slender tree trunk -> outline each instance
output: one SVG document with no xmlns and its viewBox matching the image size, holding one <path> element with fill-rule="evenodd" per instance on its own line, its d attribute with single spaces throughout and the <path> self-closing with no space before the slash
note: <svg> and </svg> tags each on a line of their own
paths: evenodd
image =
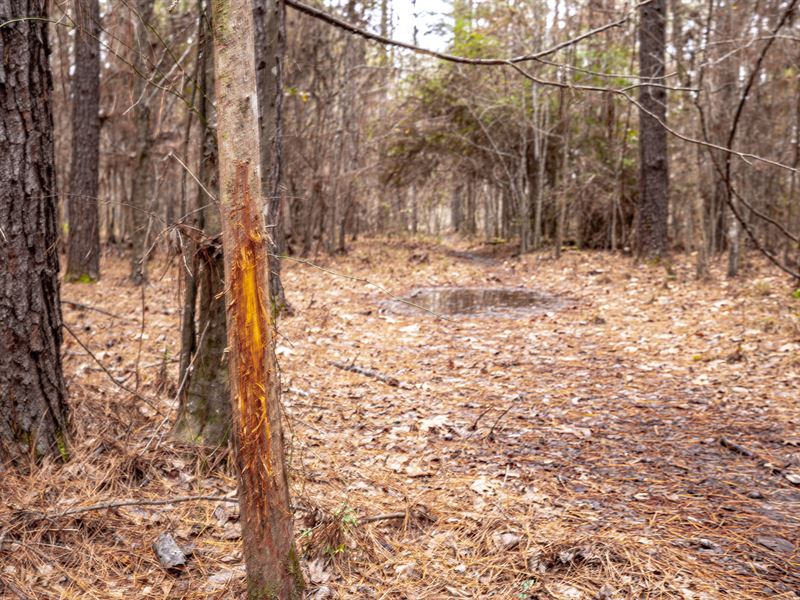
<svg viewBox="0 0 800 600">
<path fill-rule="evenodd" d="M 269 247 L 270 289 L 275 315 L 291 312 L 280 277 L 281 263 L 279 257 L 286 252 L 286 241 L 284 229 L 282 180 L 283 174 L 282 154 L 283 136 L 282 100 L 283 96 L 283 60 L 286 42 L 285 27 L 285 8 L 283 0 L 253 0 L 254 14 L 257 77 L 260 112 L 259 116 L 261 147 L 262 192 L 266 202 L 266 219 L 269 229 Z"/>
<path fill-rule="evenodd" d="M 77 25 L 74 41 L 75 68 L 72 83 L 72 147 L 69 190 L 67 205 L 68 219 L 68 242 L 66 279 L 72 281 L 97 281 L 100 276 L 100 252 L 98 186 L 99 181 L 100 103 L 100 27 L 99 0 L 75 0 L 75 18 Z"/>
<path fill-rule="evenodd" d="M 532 249 L 540 249 L 542 241 L 542 226 L 543 196 L 547 143 L 548 111 L 546 105 L 543 109 L 540 100 L 540 95 L 537 87 L 533 87 L 532 92 L 533 132 L 533 167 L 531 173 L 532 181 L 530 185 L 531 201 L 534 212 L 532 238 Z"/>
<path fill-rule="evenodd" d="M 523 176 L 519 179 L 523 179 L 519 186 L 520 216 L 520 253 L 528 253 L 532 247 L 531 231 L 532 221 L 532 213 L 534 204 L 535 176 L 533 172 L 533 156 L 532 142 L 528 141 L 527 145 L 531 147 L 525 149 L 524 156 L 520 157 L 520 161 L 522 164 L 519 169 Z"/>
<path fill-rule="evenodd" d="M 51 99 L 52 84 L 48 61 L 48 26 L 45 0 L 7 0 L 0 4 L 0 22 L 7 22 L 0 30 L 0 127 L 0 281 L 0 464 L 10 462 L 19 464 L 57 452 L 66 457 L 67 404 L 60 352 L 62 340 L 56 217 L 57 203 Z"/>
<path fill-rule="evenodd" d="M 418 194 L 416 185 L 412 184 L 410 192 L 411 192 L 411 210 L 412 214 L 411 231 L 413 235 L 417 235 L 418 231 Z"/>
<path fill-rule="evenodd" d="M 151 149 L 152 145 L 150 108 L 144 96 L 147 90 L 147 82 L 145 78 L 150 73 L 145 59 L 150 49 L 148 27 L 152 19 L 154 0 L 136 0 L 135 28 L 137 44 L 134 53 L 133 63 L 136 73 L 134 88 L 134 118 L 137 136 L 135 162 L 130 201 L 131 207 L 131 279 L 136 285 L 141 284 L 147 279 L 147 253 L 149 242 L 149 213 L 153 184 L 152 180 Z"/>
<path fill-rule="evenodd" d="M 559 107 L 562 135 L 562 154 L 561 158 L 560 187 L 557 198 L 556 207 L 555 224 L 554 257 L 558 260 L 561 256 L 566 224 L 568 199 L 567 195 L 569 176 L 570 131 L 571 127 L 569 116 L 569 96 L 563 87 L 560 91 L 560 100 Z"/>
<path fill-rule="evenodd" d="M 451 194 L 451 224 L 453 231 L 457 233 L 461 232 L 462 224 L 462 189 L 461 185 L 457 184 L 453 188 Z"/>
<path fill-rule="evenodd" d="M 668 248 L 667 240 L 668 198 L 669 182 L 666 131 L 658 121 L 666 121 L 666 91 L 663 87 L 643 86 L 640 90 L 640 182 L 640 195 L 637 216 L 637 256 L 649 259 L 660 259 L 666 255 Z M 666 20 L 666 0 L 655 0 L 640 7 L 639 38 L 640 74 L 644 82 L 649 80 L 662 84 L 665 71 Z"/>
<path fill-rule="evenodd" d="M 467 212 L 465 226 L 465 230 L 468 235 L 473 236 L 476 234 L 476 206 L 475 179 L 471 175 L 467 180 Z"/>
<path fill-rule="evenodd" d="M 214 129 L 208 124 L 213 121 L 214 69 L 210 54 L 214 50 L 207 26 L 212 21 L 210 13 L 202 18 L 200 30 L 199 86 L 203 91 L 198 105 L 201 124 L 202 150 L 198 176 L 203 186 L 198 186 L 197 205 L 205 208 L 197 212 L 196 228 L 201 232 L 197 238 L 186 243 L 184 250 L 191 258 L 192 272 L 186 276 L 186 294 L 184 310 L 180 378 L 183 387 L 174 432 L 178 438 L 211 446 L 221 446 L 227 442 L 231 426 L 231 413 L 228 363 L 225 357 L 227 333 L 224 305 L 224 259 L 219 237 L 220 227 L 218 206 L 211 206 L 206 190 L 216 197 L 219 193 L 217 183 L 217 141 Z"/>
<path fill-rule="evenodd" d="M 798 189 L 796 169 L 800 166 L 800 79 L 798 79 L 796 85 L 795 110 L 795 121 L 793 127 L 794 132 L 793 155 L 792 167 L 796 170 L 791 173 L 789 192 L 786 209 L 787 211 L 787 224 L 790 230 L 798 231 L 796 204 L 797 204 L 796 195 Z M 798 245 L 787 238 L 784 242 L 783 259 L 785 265 L 794 267 L 800 265 L 800 261 L 797 260 Z"/>
<path fill-rule="evenodd" d="M 258 100 L 254 44 L 253 5 L 249 0 L 212 0 L 213 17 L 219 153 L 220 207 L 225 257 L 225 283 L 234 447 L 239 475 L 239 491 L 244 557 L 247 570 L 248 598 L 254 600 L 301 598 L 303 581 L 293 539 L 293 522 L 290 504 L 280 401 L 280 386 L 274 352 L 274 325 L 271 313 L 268 256 L 269 246 L 263 211 Z"/>
</svg>

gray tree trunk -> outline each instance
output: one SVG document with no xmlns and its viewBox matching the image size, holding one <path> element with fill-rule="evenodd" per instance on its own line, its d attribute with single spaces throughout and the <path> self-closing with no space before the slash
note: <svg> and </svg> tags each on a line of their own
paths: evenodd
<svg viewBox="0 0 800 600">
<path fill-rule="evenodd" d="M 199 217 L 194 225 L 200 233 L 199 239 L 189 240 L 183 250 L 190 255 L 192 268 L 185 278 L 186 286 L 183 323 L 180 374 L 179 380 L 182 384 L 178 414 L 174 430 L 175 435 L 183 440 L 221 447 L 227 442 L 231 426 L 231 413 L 228 365 L 225 355 L 226 341 L 226 317 L 224 307 L 224 267 L 223 252 L 219 240 L 220 227 L 218 206 L 209 206 L 210 200 L 205 190 L 218 197 L 217 152 L 217 139 L 213 128 L 214 68 L 211 58 L 213 47 L 208 26 L 212 19 L 210 13 L 201 19 L 198 85 L 204 91 L 198 103 L 202 135 L 202 151 L 198 176 L 202 184 L 198 189 L 197 206 L 206 207 L 196 213 Z"/>
<path fill-rule="evenodd" d="M 74 42 L 75 69 L 71 84 L 72 107 L 72 148 L 70 169 L 69 194 L 67 203 L 68 225 L 67 268 L 65 278 L 70 281 L 96 282 L 100 276 L 100 251 L 98 189 L 99 178 L 100 108 L 100 21 L 99 0 L 75 0 L 75 18 L 77 25 Z"/>
<path fill-rule="evenodd" d="M 133 63 L 136 74 L 134 88 L 134 117 L 137 135 L 136 152 L 130 202 L 131 206 L 131 279 L 136 285 L 141 284 L 147 279 L 147 256 L 150 221 L 149 210 L 151 205 L 150 198 L 153 189 L 151 157 L 151 113 L 145 96 L 147 88 L 146 78 L 149 73 L 146 60 L 150 48 L 148 28 L 152 19 L 154 0 L 137 0 L 135 19 L 136 42 Z"/>
<path fill-rule="evenodd" d="M 42 0 L 6 0 L 0 4 L 0 22 L 9 22 L 0 29 L 0 155 L 0 334 L 0 464 L 9 462 L 19 464 L 58 452 L 66 458 L 67 403 L 60 353 L 62 340 L 57 243 L 57 201 L 54 159 L 53 125 L 50 105 L 52 84 L 48 61 L 49 50 L 46 2 Z"/>
<path fill-rule="evenodd" d="M 283 131 L 282 107 L 283 91 L 283 60 L 286 42 L 285 27 L 285 7 L 282 0 L 253 0 L 257 78 L 260 112 L 259 117 L 261 149 L 262 192 L 266 202 L 266 221 L 269 227 L 269 249 L 270 289 L 274 313 L 278 315 L 291 312 L 280 277 L 281 265 L 279 257 L 286 253 L 286 240 L 283 222 L 282 163 Z"/>
<path fill-rule="evenodd" d="M 663 87 L 641 86 L 639 99 L 640 105 L 640 195 L 637 216 L 637 256 L 649 259 L 659 259 L 666 256 L 668 249 L 668 232 L 667 227 L 669 178 L 668 173 L 667 132 L 658 121 L 666 121 L 666 91 Z M 666 0 L 655 0 L 640 7 L 639 42 L 640 74 L 644 82 L 653 81 L 662 85 L 665 71 L 666 21 Z"/>
</svg>

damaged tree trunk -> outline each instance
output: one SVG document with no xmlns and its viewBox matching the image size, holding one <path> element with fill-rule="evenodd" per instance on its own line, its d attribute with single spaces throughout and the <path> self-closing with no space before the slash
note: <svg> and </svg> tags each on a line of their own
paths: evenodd
<svg viewBox="0 0 800 600">
<path fill-rule="evenodd" d="M 224 248 L 230 382 L 233 417 L 232 436 L 239 477 L 239 493 L 244 557 L 247 571 L 247 597 L 252 600 L 301 598 L 303 581 L 294 543 L 281 417 L 280 390 L 274 352 L 274 332 L 270 304 L 268 254 L 269 242 L 264 217 L 261 191 L 259 114 L 256 74 L 252 0 L 212 0 L 218 129 L 220 208 Z"/>
</svg>

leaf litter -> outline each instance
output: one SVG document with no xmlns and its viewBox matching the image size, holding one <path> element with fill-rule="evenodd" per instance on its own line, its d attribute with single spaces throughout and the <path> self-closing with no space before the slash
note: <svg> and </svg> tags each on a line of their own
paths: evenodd
<svg viewBox="0 0 800 600">
<path fill-rule="evenodd" d="M 298 545 L 303 549 L 310 598 L 529 598 L 534 599 L 691 598 L 794 598 L 800 586 L 800 544 L 797 433 L 800 422 L 800 307 L 783 278 L 756 260 L 742 280 L 728 282 L 716 268 L 710 281 L 694 282 L 690 260 L 679 257 L 670 272 L 607 254 L 568 252 L 557 263 L 542 253 L 517 258 L 502 250 L 371 239 L 357 244 L 348 256 L 316 259 L 326 269 L 370 280 L 399 296 L 422 287 L 520 287 L 570 301 L 554 309 L 520 317 L 465 315 L 447 321 L 428 314 L 395 314 L 382 309 L 383 294 L 301 264 L 285 264 L 284 284 L 296 314 L 281 321 L 279 342 Z M 65 340 L 64 353 L 75 431 L 71 460 L 63 466 L 47 463 L 29 474 L 3 473 L 0 542 L 3 586 L 37 598 L 238 598 L 244 589 L 237 506 L 227 501 L 236 490 L 230 457 L 221 449 L 200 448 L 173 440 L 169 434 L 175 406 L 164 377 L 176 388 L 179 306 L 176 265 L 164 265 L 145 291 L 146 329 L 137 363 L 142 299 L 126 281 L 126 262 L 110 259 L 97 285 L 64 284 L 64 296 L 124 318 L 64 305 L 64 319 L 118 380 L 157 402 L 162 415 L 113 383 L 72 338 Z M 113 508 L 45 518 L 72 508 L 121 499 L 168 499 L 194 495 L 221 499 Z M 181 569 L 165 568 L 152 548 L 165 531 L 187 558 Z M 365 372 L 382 375 L 401 384 L 391 387 Z M 332 367 L 332 362 L 359 367 L 360 371 Z"/>
</svg>

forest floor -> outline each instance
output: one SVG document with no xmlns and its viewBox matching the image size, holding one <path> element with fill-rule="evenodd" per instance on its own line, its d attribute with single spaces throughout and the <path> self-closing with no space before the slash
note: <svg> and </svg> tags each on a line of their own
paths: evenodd
<svg viewBox="0 0 800 600">
<path fill-rule="evenodd" d="M 726 281 L 718 264 L 708 282 L 695 281 L 691 259 L 678 257 L 672 271 L 605 253 L 569 251 L 557 262 L 544 253 L 519 257 L 503 246 L 369 240 L 357 243 L 347 256 L 314 260 L 327 271 L 287 259 L 283 279 L 295 314 L 280 321 L 277 350 L 282 370 L 297 538 L 305 553 L 310 598 L 716 599 L 797 598 L 800 594 L 800 306 L 785 278 L 753 256 L 740 280 Z M 227 453 L 176 442 L 169 435 L 174 416 L 180 306 L 177 264 L 152 267 L 152 282 L 142 291 L 126 282 L 126 262 L 107 258 L 101 283 L 64 285 L 61 297 L 117 315 L 63 305 L 66 324 L 109 370 L 148 401 L 117 388 L 73 337 L 65 333 L 65 362 L 75 433 L 71 460 L 64 466 L 49 463 L 29 475 L 4 474 L 0 483 L 0 592 L 3 598 L 216 599 L 239 597 L 244 586 L 235 502 L 174 499 L 186 496 L 236 496 Z M 387 312 L 382 291 L 341 274 L 368 280 L 397 295 L 422 286 L 527 287 L 565 300 L 532 315 L 452 316 Z M 181 570 L 164 571 L 150 546 L 162 532 L 170 532 L 191 558 Z M 116 507 L 63 516 L 68 509 L 123 499 L 176 500 L 171 504 Z M 385 374 L 385 381 L 332 366 L 334 360 Z"/>
</svg>

